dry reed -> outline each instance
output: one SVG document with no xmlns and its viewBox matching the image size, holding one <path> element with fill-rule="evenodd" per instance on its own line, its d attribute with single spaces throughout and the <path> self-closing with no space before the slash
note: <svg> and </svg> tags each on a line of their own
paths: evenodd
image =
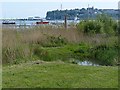
<svg viewBox="0 0 120 90">
<path fill-rule="evenodd" d="M 76 43 L 85 42 L 90 44 L 95 45 L 103 43 L 107 43 L 110 42 L 108 37 L 107 39 L 106 36 L 100 35 L 86 35 L 83 33 L 79 31 L 74 27 L 70 27 L 66 30 L 62 27 L 43 26 L 39 26 L 39 27 L 28 28 L 24 29 L 18 28 L 13 29 L 11 28 L 3 28 L 2 31 L 2 48 L 3 54 L 2 52 L 3 59 L 3 63 L 5 63 L 9 61 L 9 58 L 12 62 L 13 61 L 17 58 L 17 55 L 23 57 L 30 57 L 32 55 L 32 51 L 30 45 L 31 44 L 37 44 L 35 43 L 39 42 L 43 43 L 47 41 L 47 37 L 50 36 L 58 37 L 59 36 L 64 37 L 68 42 L 72 43 Z M 113 39 L 115 40 L 114 37 Z"/>
</svg>

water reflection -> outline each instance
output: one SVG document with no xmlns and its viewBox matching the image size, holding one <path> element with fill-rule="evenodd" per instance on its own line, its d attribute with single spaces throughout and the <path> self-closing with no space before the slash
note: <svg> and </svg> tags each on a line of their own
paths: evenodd
<svg viewBox="0 0 120 90">
<path fill-rule="evenodd" d="M 88 61 L 78 61 L 77 65 L 78 63 L 78 65 L 89 66 L 99 66 L 99 64 L 96 64 L 92 62 Z"/>
<path fill-rule="evenodd" d="M 72 59 L 70 61 L 74 64 L 76 64 L 86 66 L 101 66 L 93 60 L 82 60 L 84 61 Z"/>
</svg>

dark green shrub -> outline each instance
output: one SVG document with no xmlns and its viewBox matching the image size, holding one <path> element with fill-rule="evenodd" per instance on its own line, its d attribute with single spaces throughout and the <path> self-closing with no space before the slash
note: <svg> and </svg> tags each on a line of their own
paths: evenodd
<svg viewBox="0 0 120 90">
<path fill-rule="evenodd" d="M 89 50 L 90 46 L 85 43 L 84 44 L 83 42 L 79 44 L 79 48 L 75 50 L 74 51 L 73 53 L 75 58 L 77 58 L 82 60 L 83 59 L 91 57 L 88 55 L 90 55 Z"/>
<path fill-rule="evenodd" d="M 118 32 L 118 27 L 117 22 L 114 22 L 112 26 L 115 33 L 116 35 Z"/>
<path fill-rule="evenodd" d="M 102 23 L 103 31 L 104 33 L 109 34 L 114 34 L 115 33 L 116 25 L 115 26 L 116 23 L 117 22 L 113 20 L 112 17 L 111 17 L 106 14 L 99 14 L 97 17 L 97 22 L 101 22 Z"/>
<path fill-rule="evenodd" d="M 85 32 L 84 31 L 84 26 L 86 22 L 87 21 L 83 21 L 79 22 L 76 26 L 77 26 L 77 30 Z"/>
<path fill-rule="evenodd" d="M 77 26 L 78 30 L 80 30 L 80 29 L 85 33 L 101 33 L 101 30 L 102 26 L 100 22 L 92 21 L 84 21 L 80 22 Z"/>
<path fill-rule="evenodd" d="M 104 45 L 98 45 L 100 46 L 96 46 L 93 50 L 92 48 L 91 56 L 94 56 L 92 57 L 100 63 L 98 64 L 105 65 L 116 65 L 116 63 L 115 59 L 116 59 L 118 54 L 117 53 L 117 49 L 113 48 L 115 47 L 111 47 Z"/>
<path fill-rule="evenodd" d="M 101 27 L 102 27 L 100 23 L 95 21 L 87 21 L 85 25 L 84 26 L 84 32 L 87 33 L 100 33 L 101 31 Z"/>
<path fill-rule="evenodd" d="M 117 31 L 117 22 L 114 20 L 109 16 L 105 14 L 101 14 L 97 15 L 97 16 L 96 20 L 92 20 L 82 21 L 81 22 L 77 24 L 77 28 L 79 31 L 83 31 L 85 33 L 104 33 L 109 35 L 117 33 L 116 29 Z"/>
</svg>

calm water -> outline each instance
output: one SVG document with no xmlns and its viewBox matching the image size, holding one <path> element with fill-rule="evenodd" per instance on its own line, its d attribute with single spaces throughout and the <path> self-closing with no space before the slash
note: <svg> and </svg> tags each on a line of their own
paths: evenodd
<svg viewBox="0 0 120 90">
<path fill-rule="evenodd" d="M 31 21 L 30 20 L 28 21 L 29 20 L 21 21 L 21 20 L 16 20 L 16 21 L 11 20 L 10 22 L 15 22 L 16 24 L 13 24 L 13 25 L 6 25 L 6 24 L 2 24 L 3 21 L 2 20 L 0 20 L 0 23 L 2 25 L 3 28 L 20 28 L 20 27 L 26 27 L 26 28 L 30 28 L 30 27 L 39 26 L 36 24 L 36 22 L 40 22 L 40 20 L 32 20 Z M 48 21 L 50 23 L 46 25 L 60 26 L 59 25 L 63 25 L 64 22 L 64 20 L 45 20 L 45 21 Z M 76 24 L 79 23 L 79 20 L 75 21 L 74 20 L 67 20 L 68 25 L 72 23 Z M 43 21 L 44 21 L 44 20 Z"/>
<path fill-rule="evenodd" d="M 100 65 L 90 61 L 85 60 L 87 61 L 80 61 L 77 63 L 78 65 L 89 66 L 100 66 Z"/>
<path fill-rule="evenodd" d="M 73 59 L 75 58 L 71 58 L 70 61 L 71 62 L 75 64 L 81 65 L 84 66 L 101 66 L 99 64 L 94 61 L 96 60 L 82 60 L 84 61 Z"/>
<path fill-rule="evenodd" d="M 14 21 L 12 20 L 9 22 L 15 22 L 17 26 L 18 25 L 35 25 L 36 23 L 37 22 L 41 20 L 30 20 L 32 21 L 28 20 L 30 21 L 26 20 L 24 21 L 18 20 Z M 60 24 L 64 23 L 64 20 L 44 20 L 47 21 L 51 24 Z M 74 24 L 79 23 L 79 20 L 67 20 L 68 24 L 72 23 L 76 23 Z M 2 20 L 0 20 L 0 23 L 2 23 Z"/>
</svg>

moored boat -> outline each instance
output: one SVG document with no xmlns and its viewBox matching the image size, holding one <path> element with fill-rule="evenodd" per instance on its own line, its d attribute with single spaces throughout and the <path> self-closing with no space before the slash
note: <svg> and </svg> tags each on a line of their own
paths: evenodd
<svg viewBox="0 0 120 90">
<path fill-rule="evenodd" d="M 2 24 L 15 24 L 15 22 L 2 22 Z"/>
<path fill-rule="evenodd" d="M 46 21 L 42 21 L 40 22 L 36 22 L 36 24 L 48 24 L 50 23 Z"/>
<path fill-rule="evenodd" d="M 13 21 L 3 21 L 2 24 L 17 24 Z"/>
</svg>

